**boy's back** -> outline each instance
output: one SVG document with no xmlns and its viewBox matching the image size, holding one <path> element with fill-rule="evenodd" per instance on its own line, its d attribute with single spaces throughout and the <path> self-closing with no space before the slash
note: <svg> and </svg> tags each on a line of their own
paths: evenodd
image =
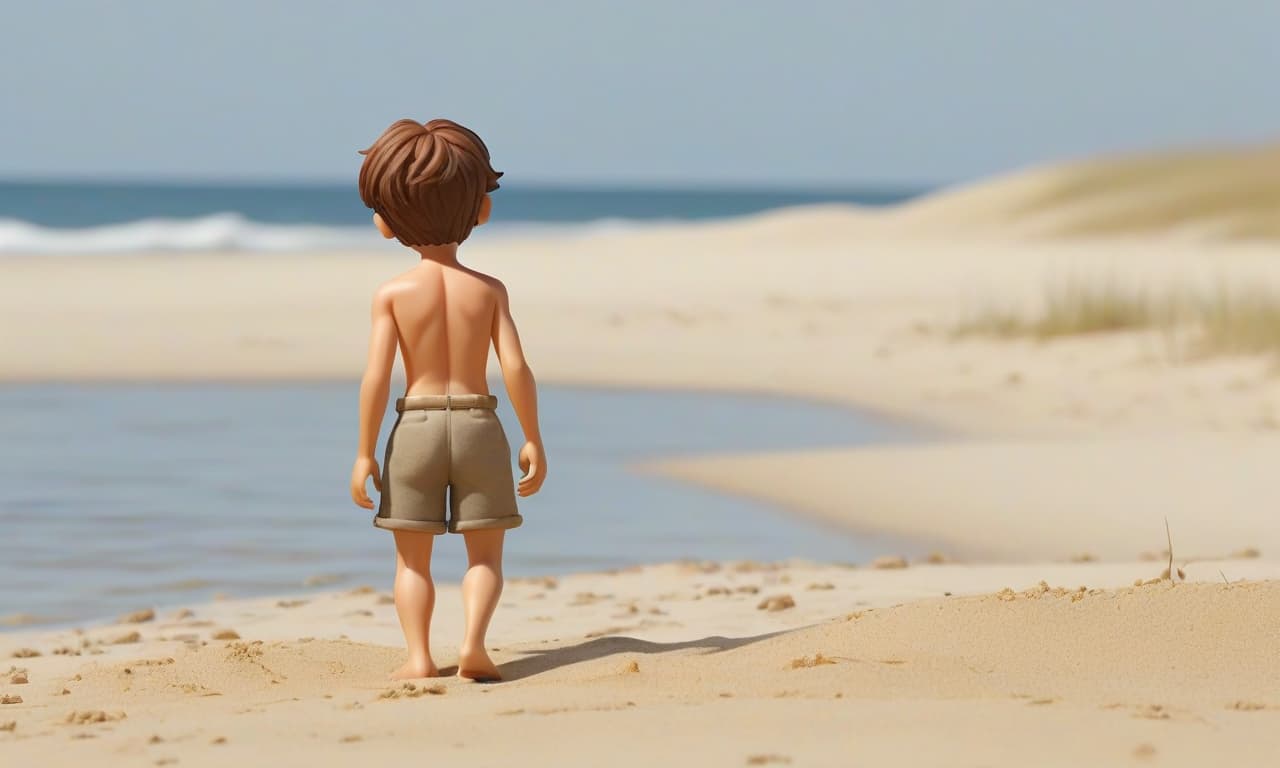
<svg viewBox="0 0 1280 768">
<path fill-rule="evenodd" d="M 500 283 L 492 277 L 460 265 L 448 266 L 424 260 L 421 264 L 389 281 L 379 291 L 386 296 L 397 331 L 398 344 L 406 375 L 406 395 L 462 393 L 489 394 L 486 373 L 490 343 L 494 339 Z"/>
</svg>

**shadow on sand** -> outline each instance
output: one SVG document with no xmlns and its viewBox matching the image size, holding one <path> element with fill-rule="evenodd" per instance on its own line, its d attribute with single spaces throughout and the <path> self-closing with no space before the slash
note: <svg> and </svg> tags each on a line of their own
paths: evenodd
<svg viewBox="0 0 1280 768">
<path fill-rule="evenodd" d="M 675 651 L 698 649 L 710 654 L 730 650 L 793 631 L 787 630 L 739 638 L 712 636 L 694 640 L 663 643 L 647 641 L 629 637 L 613 636 L 596 638 L 574 645 L 551 648 L 517 651 L 524 657 L 498 664 L 505 683 L 531 677 L 559 668 L 621 654 L 660 654 Z M 456 675 L 457 666 L 440 668 L 441 675 Z"/>
</svg>

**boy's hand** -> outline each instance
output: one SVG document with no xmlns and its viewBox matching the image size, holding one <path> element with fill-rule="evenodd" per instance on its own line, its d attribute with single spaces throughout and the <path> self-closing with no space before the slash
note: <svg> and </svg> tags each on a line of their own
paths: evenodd
<svg viewBox="0 0 1280 768">
<path fill-rule="evenodd" d="M 380 472 L 377 461 L 371 457 L 361 457 L 356 459 L 352 470 L 350 491 L 352 499 L 358 506 L 368 509 L 373 509 L 373 503 L 366 492 L 366 480 L 371 477 L 375 488 L 378 492 L 382 492 Z"/>
<path fill-rule="evenodd" d="M 525 475 L 519 480 L 517 490 L 520 497 L 529 496 L 537 492 L 540 488 L 546 475 L 546 461 L 541 443 L 526 442 L 519 452 L 519 464 Z"/>
</svg>

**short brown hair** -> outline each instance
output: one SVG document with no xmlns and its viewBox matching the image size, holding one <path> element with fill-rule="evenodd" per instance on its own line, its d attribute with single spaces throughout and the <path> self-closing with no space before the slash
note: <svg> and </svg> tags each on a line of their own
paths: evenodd
<svg viewBox="0 0 1280 768">
<path fill-rule="evenodd" d="M 395 121 L 368 149 L 361 152 L 365 157 L 359 175 L 359 193 L 365 205 L 378 213 L 399 241 L 407 246 L 461 243 L 468 237 L 477 220 L 484 195 L 499 188 L 498 179 L 503 174 L 492 169 L 488 149 L 476 133 L 450 120 L 437 118 L 423 125 L 409 118 Z"/>
</svg>

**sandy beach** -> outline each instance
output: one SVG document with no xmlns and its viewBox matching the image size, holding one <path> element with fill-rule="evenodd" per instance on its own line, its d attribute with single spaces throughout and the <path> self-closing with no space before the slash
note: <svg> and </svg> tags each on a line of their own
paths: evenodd
<svg viewBox="0 0 1280 768">
<path fill-rule="evenodd" d="M 1199 353 L 1181 329 L 1147 328 L 1049 338 L 956 335 L 969 316 L 1000 308 L 1034 317 L 1056 286 L 1140 286 L 1173 292 L 1280 288 L 1274 205 L 1275 149 L 1050 167 L 880 211 L 826 206 L 779 211 L 742 220 L 469 244 L 463 260 L 506 281 L 532 366 L 542 382 L 768 392 L 868 408 L 919 427 L 932 437 L 912 445 L 667 459 L 636 467 L 742 496 L 768 499 L 836 526 L 944 541 L 936 563 L 682 563 L 510 584 L 490 635 L 508 682 L 484 687 L 445 679 L 390 685 L 402 640 L 384 589 L 213 603 L 126 624 L 1 634 L 0 753 L 17 765 L 69 765 L 106 756 L 139 764 L 221 765 L 234 760 L 334 766 L 364 756 L 465 756 L 469 764 L 569 764 L 846 765 L 868 763 L 1020 765 L 1268 765 L 1280 751 L 1280 532 L 1274 509 L 1280 497 L 1280 389 L 1271 355 Z M 409 253 L 5 256 L 0 262 L 0 326 L 31 331 L 0 334 L 0 377 L 8 381 L 349 379 L 361 370 L 372 288 L 414 262 Z M 437 606 L 438 659 L 446 666 L 459 627 L 457 587 L 443 585 Z"/>
</svg>

